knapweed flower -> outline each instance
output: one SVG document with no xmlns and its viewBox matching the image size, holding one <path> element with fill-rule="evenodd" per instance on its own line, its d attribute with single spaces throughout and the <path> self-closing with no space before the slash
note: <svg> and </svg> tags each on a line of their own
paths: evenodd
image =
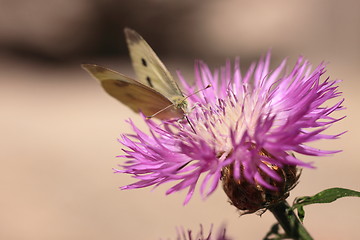
<svg viewBox="0 0 360 240">
<path fill-rule="evenodd" d="M 269 195 L 267 191 L 278 192 L 282 189 L 284 195 L 295 185 L 298 177 L 297 167 L 313 167 L 313 163 L 307 163 L 300 160 L 297 155 L 321 156 L 337 152 L 315 149 L 305 144 L 320 139 L 333 139 L 341 135 L 324 135 L 323 131 L 339 120 L 329 116 L 335 111 L 342 109 L 343 99 L 330 106 L 326 105 L 328 100 L 338 97 L 341 93 L 337 89 L 338 80 L 322 79 L 325 72 L 325 63 L 312 70 L 309 62 L 300 57 L 291 71 L 285 72 L 286 60 L 273 70 L 269 70 L 270 54 L 251 66 L 245 74 L 241 73 L 238 58 L 232 68 L 230 62 L 218 71 L 212 72 L 202 61 L 195 64 L 195 85 L 188 85 L 184 78 L 178 74 L 186 94 L 190 94 L 211 84 L 212 87 L 189 97 L 189 110 L 184 121 L 177 120 L 158 123 L 152 120 L 145 120 L 151 133 L 147 134 L 138 128 L 130 121 L 134 134 L 123 135 L 120 142 L 127 147 L 122 156 L 127 159 L 122 168 L 114 171 L 133 175 L 139 181 L 121 188 L 128 189 L 156 186 L 170 182 L 177 182 L 166 192 L 168 194 L 188 188 L 185 204 L 190 200 L 200 176 L 205 175 L 199 187 L 203 197 L 208 196 L 216 189 L 220 181 L 246 185 L 245 190 L 235 190 L 247 194 L 248 184 L 253 185 L 252 190 L 260 190 L 260 195 Z M 249 211 L 252 212 L 274 201 L 273 197 Z"/>
<path fill-rule="evenodd" d="M 224 227 L 220 228 L 220 229 L 216 235 L 217 236 L 213 236 L 212 233 L 212 226 L 211 228 L 208 235 L 204 235 L 203 228 L 202 224 L 201 226 L 200 224 L 200 231 L 194 235 L 192 231 L 191 230 L 187 230 L 187 231 L 182 228 L 177 229 L 177 240 L 231 240 L 230 238 L 226 237 L 226 230 Z"/>
</svg>

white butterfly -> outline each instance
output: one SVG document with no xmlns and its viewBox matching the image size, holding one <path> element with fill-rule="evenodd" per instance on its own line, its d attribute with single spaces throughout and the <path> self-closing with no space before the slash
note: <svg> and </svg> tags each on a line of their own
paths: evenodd
<svg viewBox="0 0 360 240">
<path fill-rule="evenodd" d="M 183 118 L 187 105 L 186 99 L 174 79 L 161 61 L 144 39 L 135 31 L 126 27 L 124 31 L 134 70 L 137 76 L 138 80 L 133 79 L 115 71 L 97 65 L 89 64 L 83 64 L 82 67 L 86 70 L 101 83 L 106 92 L 129 107 L 136 112 L 141 112 L 148 116 L 153 116 L 160 119 Z"/>
</svg>

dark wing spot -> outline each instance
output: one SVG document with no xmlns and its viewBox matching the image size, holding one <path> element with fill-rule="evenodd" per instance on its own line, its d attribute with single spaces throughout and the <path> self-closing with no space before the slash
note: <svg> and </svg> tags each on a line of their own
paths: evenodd
<svg viewBox="0 0 360 240">
<path fill-rule="evenodd" d="M 153 85 L 151 80 L 150 77 L 147 76 L 146 79 L 148 83 L 149 86 L 153 88 Z"/>
<path fill-rule="evenodd" d="M 143 58 L 141 58 L 142 64 L 143 66 L 147 67 L 147 63 L 145 59 Z"/>
</svg>

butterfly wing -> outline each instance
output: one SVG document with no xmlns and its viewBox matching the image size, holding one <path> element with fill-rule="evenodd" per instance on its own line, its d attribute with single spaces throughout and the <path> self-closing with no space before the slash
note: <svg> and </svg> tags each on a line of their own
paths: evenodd
<svg viewBox="0 0 360 240">
<path fill-rule="evenodd" d="M 184 114 L 183 110 L 176 108 L 170 100 L 155 90 L 124 75 L 109 69 L 97 65 L 89 64 L 83 64 L 82 67 L 90 73 L 93 77 L 99 81 L 106 92 L 129 107 L 136 112 L 143 112 L 146 116 L 150 116 L 155 113 L 166 108 L 167 109 L 154 116 L 160 119 L 181 118 Z M 170 105 L 174 106 L 169 107 Z"/>
<path fill-rule="evenodd" d="M 162 94 L 174 103 L 178 102 L 180 98 L 183 99 L 183 95 L 180 89 L 174 80 L 172 76 L 165 66 L 145 40 L 135 31 L 129 28 L 125 28 L 125 34 L 133 66 L 138 79 L 140 82 L 149 87 L 154 89 Z"/>
</svg>

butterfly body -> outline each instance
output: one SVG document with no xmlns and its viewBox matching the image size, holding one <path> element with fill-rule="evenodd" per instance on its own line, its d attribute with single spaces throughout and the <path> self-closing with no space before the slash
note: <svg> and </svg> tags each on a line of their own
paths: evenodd
<svg viewBox="0 0 360 240">
<path fill-rule="evenodd" d="M 183 94 L 170 73 L 151 48 L 141 36 L 133 30 L 126 28 L 125 34 L 133 66 L 138 80 L 133 79 L 115 71 L 93 64 L 84 64 L 81 66 L 91 74 L 95 78 L 99 81 L 106 92 L 113 97 L 125 104 L 135 112 L 141 112 L 147 116 L 152 116 L 159 119 L 182 118 L 187 108 L 187 103 Z"/>
</svg>

